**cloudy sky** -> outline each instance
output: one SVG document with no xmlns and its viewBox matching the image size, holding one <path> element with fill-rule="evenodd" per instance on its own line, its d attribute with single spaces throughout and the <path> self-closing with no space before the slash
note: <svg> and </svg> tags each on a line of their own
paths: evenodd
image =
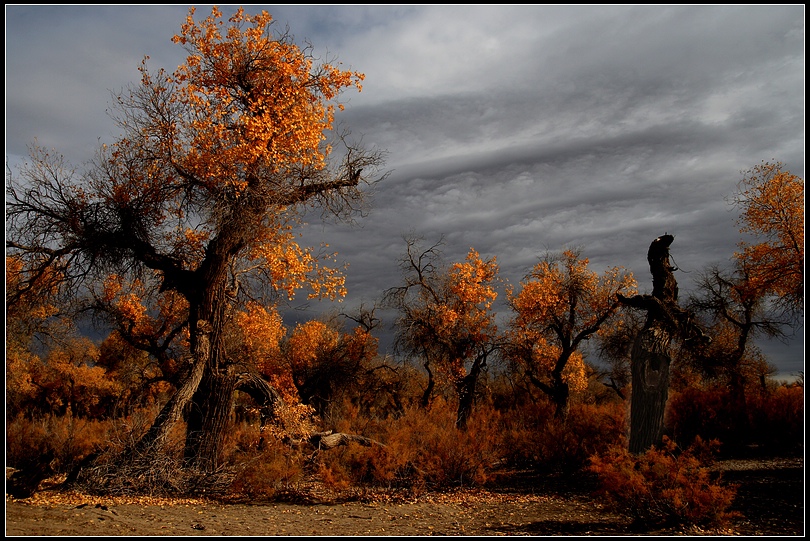
<svg viewBox="0 0 810 541">
<path fill-rule="evenodd" d="M 362 93 L 346 93 L 347 110 L 340 119 L 368 146 L 386 150 L 390 176 L 377 186 L 368 215 L 352 226 L 322 223 L 313 215 L 303 236 L 308 243 L 328 242 L 347 263 L 348 296 L 340 310 L 372 304 L 401 280 L 397 264 L 405 250 L 404 236 L 419 236 L 431 245 L 443 237 L 445 259 L 457 262 L 473 247 L 485 257 L 497 256 L 503 278 L 515 285 L 545 251 L 580 247 L 596 271 L 620 265 L 634 272 L 644 293 L 653 288 L 645 257 L 650 242 L 665 231 L 677 236 L 671 249 L 682 294 L 688 293 L 697 274 L 709 264 L 727 264 L 740 237 L 734 222 L 738 214 L 727 202 L 743 172 L 765 161 L 781 161 L 790 172 L 804 178 L 804 5 L 744 6 L 306 6 L 245 6 L 249 14 L 265 9 L 301 43 L 309 41 L 319 56 L 337 57 L 345 67 L 367 74 Z M 137 65 L 148 54 L 150 68 L 172 71 L 184 58 L 184 50 L 170 41 L 187 15 L 187 5 L 107 6 L 6 6 L 6 160 L 13 166 L 23 158 L 34 139 L 81 165 L 101 142 L 113 141 L 116 129 L 106 113 L 112 94 L 138 79 Z M 761 343 L 782 376 L 804 371 L 804 330 L 788 344 Z M 330 305 L 300 302 L 301 314 L 329 310 Z M 209 6 L 198 7 L 198 20 L 210 12 Z M 226 17 L 236 8 L 223 6 Z"/>
</svg>

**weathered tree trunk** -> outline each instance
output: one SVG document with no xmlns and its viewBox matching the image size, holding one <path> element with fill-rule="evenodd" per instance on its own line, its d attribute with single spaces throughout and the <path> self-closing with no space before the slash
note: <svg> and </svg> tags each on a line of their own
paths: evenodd
<svg viewBox="0 0 810 541">
<path fill-rule="evenodd" d="M 191 371 L 174 394 L 161 410 L 149 429 L 136 444 L 133 451 L 139 454 L 150 452 L 155 452 L 163 448 L 167 441 L 170 433 L 176 424 L 182 420 L 184 411 L 196 392 L 203 378 L 206 366 L 204 359 L 208 357 L 210 327 L 205 321 L 198 321 L 195 332 L 198 350 L 204 352 L 203 359 L 198 358 L 193 359 Z"/>
<path fill-rule="evenodd" d="M 664 325 L 653 319 L 636 338 L 631 355 L 632 388 L 631 401 L 631 427 L 629 445 L 630 453 L 641 454 L 651 447 L 662 443 L 664 431 L 664 413 L 667 401 L 670 376 L 670 367 L 671 359 L 669 353 L 671 335 Z"/>
<path fill-rule="evenodd" d="M 630 307 L 647 310 L 647 318 L 641 333 L 637 336 L 631 355 L 632 383 L 629 450 L 637 455 L 662 442 L 664 431 L 663 419 L 668 396 L 671 363 L 670 344 L 675 335 L 688 336 L 695 333 L 696 329 L 687 316 L 677 305 L 678 287 L 669 262 L 669 247 L 675 238 L 671 235 L 666 234 L 655 239 L 650 245 L 647 257 L 653 279 L 653 295 L 639 295 L 629 298 L 619 295 L 619 300 Z"/>
<path fill-rule="evenodd" d="M 217 370 L 207 370 L 192 402 L 192 407 L 187 418 L 187 431 L 184 455 L 186 466 L 196 471 L 210 473 L 216 471 L 220 452 L 229 426 L 237 378 L 230 367 L 222 367 Z"/>
<path fill-rule="evenodd" d="M 201 347 L 200 336 L 195 343 L 192 335 L 192 352 L 196 362 L 204 363 L 205 367 L 202 380 L 193 396 L 191 407 L 188 413 L 184 458 L 186 466 L 203 473 L 216 471 L 218 457 L 228 426 L 236 382 L 235 374 L 225 361 L 226 355 L 223 336 L 225 316 L 229 303 L 226 293 L 227 274 L 226 269 L 228 243 L 223 240 L 209 251 L 209 258 L 199 271 L 203 286 L 200 291 L 199 303 L 191 307 L 192 314 L 197 313 L 199 319 L 211 322 L 207 349 Z"/>
</svg>

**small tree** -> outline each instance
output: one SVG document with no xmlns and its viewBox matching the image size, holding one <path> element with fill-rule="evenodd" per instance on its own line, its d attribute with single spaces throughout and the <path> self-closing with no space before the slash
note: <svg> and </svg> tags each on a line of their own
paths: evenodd
<svg viewBox="0 0 810 541">
<path fill-rule="evenodd" d="M 777 338 L 785 336 L 785 330 L 790 324 L 790 320 L 776 303 L 769 302 L 768 287 L 754 276 L 755 272 L 743 259 L 735 259 L 736 267 L 734 273 L 724 272 L 715 267 L 709 269 L 698 279 L 698 288 L 690 299 L 689 308 L 692 312 L 703 316 L 709 333 L 713 338 L 712 344 L 707 348 L 691 352 L 690 356 L 703 373 L 719 378 L 728 385 L 731 400 L 730 411 L 734 413 L 736 427 L 740 434 L 744 434 L 748 425 L 746 402 L 746 386 L 753 379 L 757 381 L 768 372 L 766 362 L 760 350 L 752 342 L 756 337 Z"/>
<path fill-rule="evenodd" d="M 448 267 L 442 265 L 437 243 L 421 253 L 416 240 L 407 240 L 407 254 L 401 263 L 404 273 L 405 285 L 389 290 L 386 294 L 387 302 L 398 309 L 401 314 L 397 324 L 397 344 L 410 357 L 421 358 L 429 377 L 422 401 L 423 407 L 428 405 L 437 377 L 453 384 L 459 401 L 456 427 L 465 428 L 474 403 L 476 385 L 489 357 L 498 348 L 498 332 L 492 305 L 498 294 L 494 287 L 498 273 L 498 267 L 495 258 L 484 261 L 472 247 L 464 262 L 455 263 Z"/>
<path fill-rule="evenodd" d="M 757 290 L 770 292 L 776 305 L 797 316 L 803 316 L 804 254 L 804 180 L 783 169 L 783 163 L 763 163 L 745 172 L 731 201 L 743 211 L 738 221 L 741 226 L 740 233 L 753 235 L 755 243 L 744 240 L 739 243 L 740 251 L 734 256 L 746 270 L 747 278 Z"/>
<path fill-rule="evenodd" d="M 530 380 L 553 400 L 556 406 L 555 417 L 565 419 L 568 413 L 571 390 L 583 390 L 588 384 L 581 348 L 583 343 L 613 322 L 620 306 L 617 295 L 635 293 L 636 282 L 631 273 L 617 267 L 606 270 L 601 277 L 588 268 L 589 260 L 576 251 L 566 250 L 559 256 L 550 255 L 536 265 L 523 282 L 520 292 L 509 291 L 509 301 L 515 316 L 511 323 L 506 354 L 517 362 Z"/>
</svg>

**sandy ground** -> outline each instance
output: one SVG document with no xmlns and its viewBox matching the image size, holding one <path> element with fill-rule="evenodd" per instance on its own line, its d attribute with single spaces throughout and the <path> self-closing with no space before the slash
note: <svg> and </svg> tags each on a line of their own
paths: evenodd
<svg viewBox="0 0 810 541">
<path fill-rule="evenodd" d="M 46 491 L 24 500 L 6 499 L 6 536 L 142 536 L 165 535 L 313 536 L 532 535 L 624 535 L 640 533 L 654 535 L 804 535 L 804 483 L 803 460 L 799 459 L 751 463 L 729 463 L 724 476 L 740 486 L 735 507 L 745 514 L 727 529 L 716 531 L 689 530 L 646 532 L 633 532 L 627 520 L 610 512 L 586 490 L 543 490 L 542 494 L 524 490 L 509 492 L 492 492 L 481 490 L 458 491 L 451 494 L 426 494 L 414 500 L 378 502 L 298 503 L 226 504 L 201 500 L 111 499 Z"/>
<path fill-rule="evenodd" d="M 331 504 L 296 504 L 270 503 L 261 505 L 223 504 L 202 501 L 168 504 L 50 504 L 31 501 L 6 501 L 6 535 L 91 536 L 138 535 L 201 535 L 282 536 L 489 535 L 534 535 L 557 532 L 581 534 L 608 533 L 624 527 L 621 518 L 593 507 L 593 503 L 569 498 L 537 496 L 495 495 L 478 492 L 461 497 L 434 499 L 429 497 L 410 502 L 390 503 L 373 503 L 351 502 Z"/>
</svg>

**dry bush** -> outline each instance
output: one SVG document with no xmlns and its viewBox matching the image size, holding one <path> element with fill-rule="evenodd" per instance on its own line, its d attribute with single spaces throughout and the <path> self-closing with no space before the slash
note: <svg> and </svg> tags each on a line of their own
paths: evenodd
<svg viewBox="0 0 810 541">
<path fill-rule="evenodd" d="M 712 454 L 716 451 L 717 442 L 706 444 L 699 438 L 688 448 L 680 453 L 674 442 L 665 437 L 663 449 L 652 448 L 640 456 L 633 455 L 623 446 L 616 446 L 591 458 L 590 471 L 596 474 L 600 481 L 601 493 L 615 510 L 633 519 L 635 525 L 639 527 L 694 525 L 699 526 L 723 526 L 736 515 L 729 510 L 736 494 L 736 487 L 722 485 L 719 475 L 711 473 Z"/>
<path fill-rule="evenodd" d="M 670 428 L 672 437 L 682 445 L 687 445 L 697 437 L 707 440 L 717 439 L 723 443 L 723 454 L 732 455 L 747 451 L 749 445 L 756 444 L 769 453 L 782 453 L 795 452 L 802 448 L 804 437 L 804 391 L 802 386 L 781 386 L 764 389 L 753 387 L 747 390 L 744 411 L 740 411 L 739 401 L 732 400 L 727 389 L 712 386 L 705 388 L 688 388 L 672 395 L 667 412 L 666 424 Z"/>
<path fill-rule="evenodd" d="M 626 404 L 619 402 L 609 402 L 601 404 L 572 404 L 569 414 L 565 422 L 552 418 L 542 425 L 533 439 L 536 444 L 536 452 L 541 468 L 574 472 L 586 467 L 591 456 L 605 451 L 611 446 L 623 444 L 626 433 Z"/>
<path fill-rule="evenodd" d="M 548 399 L 542 398 L 534 402 L 527 402 L 502 413 L 499 425 L 490 429 L 496 431 L 504 453 L 501 461 L 514 467 L 553 470 L 576 471 L 586 465 L 590 456 L 622 441 L 626 433 L 626 404 L 614 400 L 600 403 L 573 403 L 566 421 L 554 418 L 554 406 Z"/>
<path fill-rule="evenodd" d="M 805 428 L 804 415 L 804 387 L 799 385 L 782 385 L 763 393 L 758 393 L 749 399 L 749 409 L 751 413 L 751 426 L 752 440 L 770 453 L 794 453 L 803 451 Z"/>
<path fill-rule="evenodd" d="M 233 479 L 227 491 L 230 497 L 240 499 L 247 498 L 251 500 L 268 499 L 283 493 L 295 493 L 304 477 L 308 457 L 311 451 L 301 446 L 282 441 L 276 430 L 262 429 L 256 424 L 241 422 L 234 424 L 223 447 L 225 451 L 222 459 L 227 468 L 233 472 Z"/>
<path fill-rule="evenodd" d="M 503 450 L 502 461 L 512 466 L 520 468 L 533 468 L 542 460 L 538 444 L 541 434 L 541 428 L 553 422 L 554 406 L 549 400 L 542 398 L 535 401 L 528 401 L 505 410 L 501 416 L 501 423 L 495 428 L 499 433 Z"/>
<path fill-rule="evenodd" d="M 273 439 L 265 448 L 243 455 L 243 459 L 235 467 L 235 475 L 228 491 L 231 496 L 241 498 L 245 497 L 253 500 L 270 498 L 283 493 L 289 494 L 299 492 L 301 482 L 304 477 L 306 457 L 300 450 Z"/>
<path fill-rule="evenodd" d="M 369 422 L 363 434 L 385 444 L 367 447 L 351 445 L 322 453 L 318 456 L 320 479 L 335 489 L 371 487 L 390 489 L 406 488 L 410 490 L 439 489 L 458 486 L 481 485 L 488 481 L 489 468 L 497 459 L 499 452 L 498 433 L 491 428 L 499 423 L 496 412 L 491 408 L 476 408 L 469 420 L 467 429 L 462 431 L 455 427 L 456 408 L 438 398 L 428 410 L 409 406 L 400 417 L 382 422 Z M 360 419 L 354 419 L 354 424 L 342 425 L 349 428 L 358 424 Z"/>
<path fill-rule="evenodd" d="M 83 459 L 107 445 L 112 422 L 92 420 L 66 415 L 59 416 L 52 414 L 31 419 L 20 414 L 10 421 L 6 428 L 6 466 L 19 467 L 33 463 L 44 457 L 49 457 L 48 464 L 55 473 L 66 473 Z"/>
<path fill-rule="evenodd" d="M 194 493 L 197 489 L 190 475 L 182 469 L 185 426 L 179 422 L 170 435 L 167 443 L 161 449 L 149 448 L 134 452 L 134 445 L 148 428 L 157 412 L 155 407 L 135 411 L 132 415 L 117 420 L 113 425 L 104 448 L 91 463 L 82 468 L 73 483 L 76 487 L 90 493 L 110 495 L 128 495 L 173 496 Z"/>
<path fill-rule="evenodd" d="M 499 453 L 497 432 L 491 428 L 498 424 L 497 415 L 491 408 L 479 407 L 474 410 L 468 421 L 466 430 L 456 429 L 456 408 L 438 399 L 428 410 L 412 409 L 394 423 L 386 441 L 396 441 L 410 458 L 408 466 L 416 476 L 417 480 L 432 488 L 484 484 L 487 480 L 488 467 L 496 461 Z"/>
</svg>

